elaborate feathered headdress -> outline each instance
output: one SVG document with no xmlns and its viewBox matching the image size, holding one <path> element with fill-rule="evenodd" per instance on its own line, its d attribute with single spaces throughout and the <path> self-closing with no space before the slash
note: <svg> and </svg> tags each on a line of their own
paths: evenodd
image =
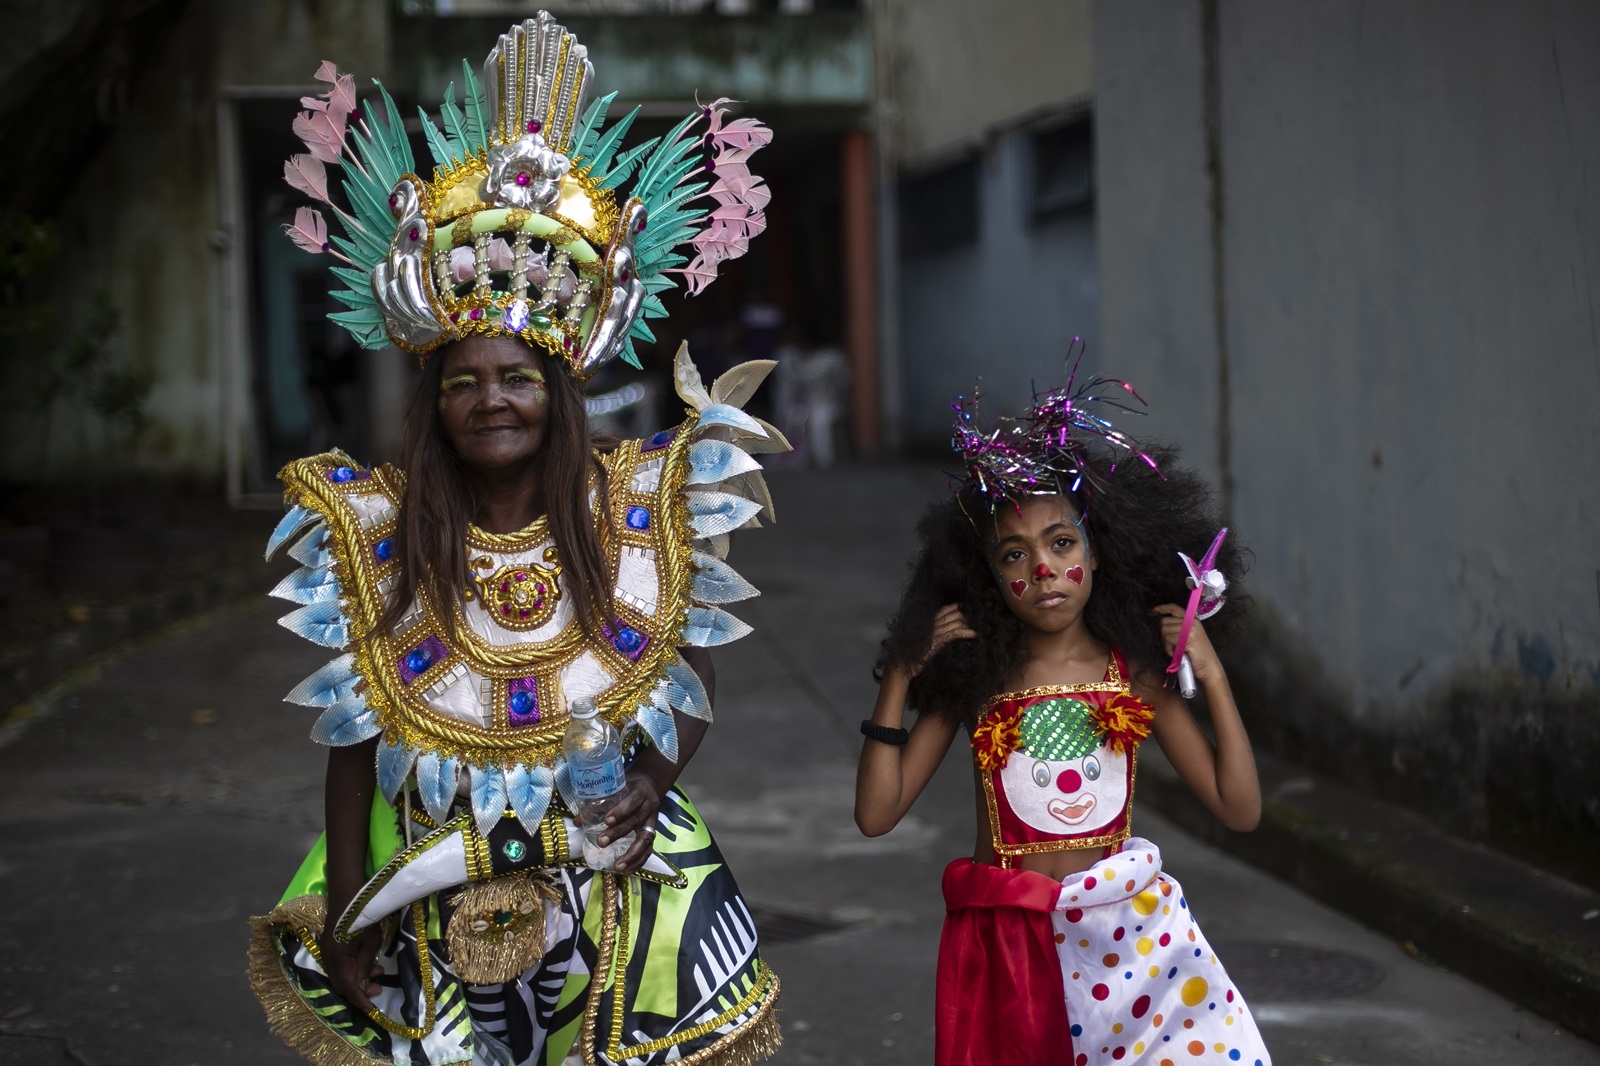
<svg viewBox="0 0 1600 1066">
<path fill-rule="evenodd" d="M 974 490 L 991 511 L 1002 501 L 1016 502 L 1029 495 L 1090 491 L 1100 488 L 1085 457 L 1088 442 L 1097 440 L 1137 456 L 1156 470 L 1156 464 L 1128 435 L 1117 429 L 1102 411 L 1107 409 L 1133 414 L 1145 413 L 1122 401 L 1122 392 L 1142 406 L 1146 404 L 1127 381 L 1097 375 L 1078 385 L 1075 377 L 1086 346 L 1076 337 L 1067 352 L 1068 378 L 1065 387 L 1034 395 L 1032 405 L 1022 417 L 999 417 L 987 432 L 978 427 L 978 411 L 982 392 L 975 386 L 972 397 L 959 396 L 950 404 L 956 415 L 951 447 L 963 458 L 963 473 L 953 476 L 960 484 L 960 491 Z"/>
<path fill-rule="evenodd" d="M 580 381 L 617 356 L 638 367 L 632 341 L 654 339 L 645 320 L 666 314 L 658 295 L 681 273 L 692 295 L 715 278 L 718 263 L 744 255 L 750 237 L 764 230 L 768 188 L 748 170 L 747 158 L 770 140 L 770 130 L 753 119 L 726 120 L 725 98 L 690 114 L 666 135 L 618 153 L 638 109 L 607 127 L 603 123 L 615 92 L 583 108 L 594 75 L 584 47 L 545 11 L 502 34 L 483 66 L 487 94 L 464 61 L 464 100 L 459 108 L 447 89 L 438 124 L 423 110 L 422 128 L 436 165 L 432 182 L 418 176 L 398 108 L 379 83 L 382 111 L 369 100 L 358 111 L 353 78 L 325 62 L 315 76 L 332 87 L 320 97 L 307 97 L 293 128 L 310 149 L 284 164 L 287 183 L 331 208 L 345 235 L 331 235 L 320 211 L 301 207 L 287 232 L 306 251 L 331 253 L 347 264 L 334 270 L 347 287 L 332 294 L 350 309 L 330 316 L 369 349 L 393 344 L 424 357 L 439 346 L 473 333 L 515 335 L 561 356 Z M 342 167 L 343 210 L 331 199 L 325 163 Z M 632 184 L 619 206 L 619 187 L 632 176 Z"/>
</svg>

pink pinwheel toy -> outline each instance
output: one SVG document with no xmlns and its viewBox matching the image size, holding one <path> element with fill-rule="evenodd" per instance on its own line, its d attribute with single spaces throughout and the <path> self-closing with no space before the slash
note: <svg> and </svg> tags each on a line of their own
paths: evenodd
<svg viewBox="0 0 1600 1066">
<path fill-rule="evenodd" d="M 1167 673 L 1177 673 L 1179 690 L 1185 699 L 1193 698 L 1197 689 L 1192 666 L 1185 650 L 1193 622 L 1211 617 L 1222 608 L 1228 583 L 1225 575 L 1215 567 L 1216 558 L 1229 529 L 1224 526 L 1217 534 L 1203 558 L 1198 564 L 1184 552 L 1177 553 L 1188 572 L 1187 583 L 1192 591 L 1185 612 L 1182 628 Z"/>
</svg>

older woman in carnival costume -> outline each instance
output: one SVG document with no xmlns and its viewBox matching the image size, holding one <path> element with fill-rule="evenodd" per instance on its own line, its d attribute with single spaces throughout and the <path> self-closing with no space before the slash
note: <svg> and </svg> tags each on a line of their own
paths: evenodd
<svg viewBox="0 0 1600 1066">
<path fill-rule="evenodd" d="M 345 233 L 330 236 L 321 212 L 302 207 L 289 233 L 301 247 L 341 259 L 338 321 L 366 347 L 398 346 L 421 357 L 424 368 L 404 417 L 404 468 L 364 469 L 339 451 L 296 461 L 281 471 L 289 509 L 267 546 L 302 563 L 273 593 L 299 605 L 282 624 L 339 655 L 289 693 L 290 701 L 322 709 L 311 735 L 329 747 L 325 833 L 270 914 L 253 921 L 250 977 L 275 1032 L 316 1063 L 754 1063 L 776 1050 L 778 981 L 758 955 L 755 925 L 705 824 L 675 782 L 711 719 L 712 668 L 706 650 L 749 632 L 721 606 L 756 594 L 724 561 L 731 533 L 771 510 L 753 453 L 787 448 L 778 431 L 740 410 L 771 364 L 742 364 L 707 389 L 682 351 L 675 370 L 686 421 L 645 441 L 591 442 L 580 383 L 616 356 L 629 361 L 675 272 L 696 292 L 762 228 L 766 192 L 745 161 L 771 134 L 752 119 L 727 120 L 722 100 L 691 115 L 665 136 L 619 152 L 633 114 L 605 126 L 610 95 L 585 106 L 593 74 L 584 48 L 544 12 L 503 34 L 478 78 L 464 65 L 465 96 L 422 124 L 435 164 L 431 182 L 417 175 L 401 117 L 386 92 L 357 111 L 353 80 L 325 64 L 317 76 L 331 87 L 294 124 L 310 150 L 285 164 L 288 182 L 331 207 Z M 580 700 L 619 730 L 628 757 L 624 788 L 598 841 L 614 853 L 588 864 L 562 737 Z M 341 167 L 343 209 L 332 201 L 325 164 Z"/>
</svg>

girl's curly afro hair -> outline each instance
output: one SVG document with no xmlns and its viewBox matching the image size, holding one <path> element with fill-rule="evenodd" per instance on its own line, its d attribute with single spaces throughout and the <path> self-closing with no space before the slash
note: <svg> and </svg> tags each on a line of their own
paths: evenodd
<svg viewBox="0 0 1600 1066">
<path fill-rule="evenodd" d="M 1158 621 L 1148 613 L 1159 604 L 1187 602 L 1186 571 L 1176 556 L 1181 550 L 1197 560 L 1204 554 L 1222 523 L 1210 489 L 1198 476 L 1177 466 L 1177 450 L 1160 444 L 1143 448 L 1160 469 L 1160 473 L 1141 462 L 1122 462 L 1112 471 L 1113 456 L 1101 449 L 1085 451 L 1088 480 L 1099 486 L 1092 494 L 1063 492 L 1077 513 L 1086 516 L 1090 544 L 1099 561 L 1084 618 L 1090 633 L 1121 651 L 1135 676 L 1154 681 L 1162 676 L 1169 658 L 1161 644 Z M 887 666 L 915 664 L 929 644 L 934 614 L 944 605 L 956 602 L 978 638 L 951 642 L 932 658 L 910 685 L 909 702 L 917 712 L 957 720 L 970 729 L 983 702 L 1000 692 L 1024 656 L 1023 626 L 1006 605 L 989 559 L 995 531 L 985 500 L 969 490 L 931 504 L 917 524 L 920 547 L 898 609 L 890 624 L 873 673 L 880 681 Z M 1249 555 L 1230 532 L 1215 563 L 1230 581 L 1225 607 L 1205 622 L 1206 634 L 1221 649 L 1240 627 L 1247 603 L 1239 584 Z"/>
</svg>

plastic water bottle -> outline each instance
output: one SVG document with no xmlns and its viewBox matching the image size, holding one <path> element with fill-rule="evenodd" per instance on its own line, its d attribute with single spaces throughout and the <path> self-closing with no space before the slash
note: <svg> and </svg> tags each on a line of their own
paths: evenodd
<svg viewBox="0 0 1600 1066">
<path fill-rule="evenodd" d="M 571 719 L 564 735 L 563 746 L 570 774 L 571 791 L 580 808 L 574 813 L 583 835 L 584 858 L 587 865 L 596 870 L 613 870 L 617 861 L 633 843 L 636 834 L 630 832 L 603 847 L 598 844 L 598 838 L 608 830 L 605 818 L 625 790 L 626 780 L 619 733 L 611 724 L 599 716 L 595 699 L 584 697 L 573 702 L 569 709 Z"/>
</svg>

